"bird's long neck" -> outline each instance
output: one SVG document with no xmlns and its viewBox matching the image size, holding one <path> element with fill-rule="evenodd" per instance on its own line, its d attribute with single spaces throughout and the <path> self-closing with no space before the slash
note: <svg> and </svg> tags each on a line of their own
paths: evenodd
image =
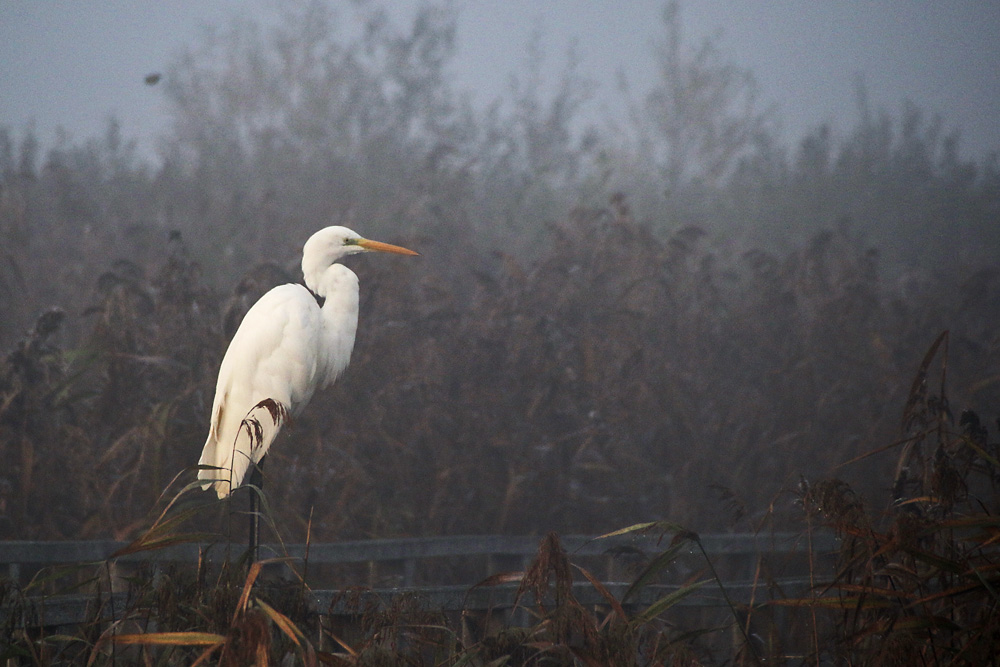
<svg viewBox="0 0 1000 667">
<path fill-rule="evenodd" d="M 324 271 L 314 292 L 324 299 L 321 311 L 325 352 L 323 386 L 333 382 L 348 365 L 353 347 L 357 328 L 359 305 L 359 285 L 357 275 L 348 268 L 340 264 L 332 264 Z"/>
</svg>

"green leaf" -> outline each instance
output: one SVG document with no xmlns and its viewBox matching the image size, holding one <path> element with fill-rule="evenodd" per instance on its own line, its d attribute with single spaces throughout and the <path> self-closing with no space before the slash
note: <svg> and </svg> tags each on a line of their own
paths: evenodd
<svg viewBox="0 0 1000 667">
<path fill-rule="evenodd" d="M 666 610 L 673 606 L 711 581 L 712 580 L 702 580 L 676 590 L 653 603 L 640 614 L 634 618 L 634 622 L 640 624 L 644 624 L 655 618 Z"/>
<path fill-rule="evenodd" d="M 681 540 L 674 544 L 668 549 L 660 554 L 647 565 L 636 579 L 630 586 L 622 597 L 623 602 L 629 598 L 632 594 L 637 592 L 651 580 L 656 574 L 665 569 L 676 559 L 679 554 L 687 545 L 687 540 Z"/>
<path fill-rule="evenodd" d="M 687 532 L 687 529 L 675 523 L 667 521 L 654 521 L 635 524 L 612 532 L 595 537 L 594 539 L 602 539 L 635 533 L 646 534 L 657 532 L 665 533 L 668 532 L 675 532 L 680 533 Z"/>
</svg>

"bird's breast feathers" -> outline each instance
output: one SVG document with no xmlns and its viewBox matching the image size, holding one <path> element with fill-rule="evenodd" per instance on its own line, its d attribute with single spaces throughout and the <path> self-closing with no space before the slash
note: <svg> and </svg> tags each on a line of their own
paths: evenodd
<svg viewBox="0 0 1000 667">
<path fill-rule="evenodd" d="M 320 363 L 319 352 L 323 329 L 319 308 L 311 294 L 304 287 L 297 285 L 283 285 L 273 289 L 263 296 L 248 312 L 232 340 L 221 366 L 217 394 L 238 392 L 248 394 L 244 399 L 251 406 L 267 397 L 280 402 L 293 412 L 311 397 Z"/>
</svg>

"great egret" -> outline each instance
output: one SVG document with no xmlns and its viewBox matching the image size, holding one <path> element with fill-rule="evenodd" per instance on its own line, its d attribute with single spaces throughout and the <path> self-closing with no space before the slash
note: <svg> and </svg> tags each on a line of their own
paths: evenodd
<svg viewBox="0 0 1000 667">
<path fill-rule="evenodd" d="M 417 256 L 412 250 L 363 238 L 355 232 L 342 226 L 329 226 L 313 234 L 303 247 L 302 270 L 306 287 L 296 284 L 279 285 L 265 294 L 250 308 L 235 334 L 221 363 L 211 416 L 210 429 L 199 463 L 203 490 L 213 487 L 221 500 L 241 484 L 250 464 L 257 465 L 267 452 L 287 416 L 299 413 L 318 389 L 330 385 L 347 367 L 355 340 L 359 302 L 359 285 L 356 273 L 336 262 L 346 255 L 375 251 Z"/>
</svg>

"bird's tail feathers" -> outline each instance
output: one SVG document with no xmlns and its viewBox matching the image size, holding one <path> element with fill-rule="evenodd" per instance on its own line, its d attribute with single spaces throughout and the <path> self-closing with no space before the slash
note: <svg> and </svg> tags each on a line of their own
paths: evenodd
<svg viewBox="0 0 1000 667">
<path fill-rule="evenodd" d="M 288 418 L 287 408 L 280 402 L 268 398 L 261 401 L 250 410 L 243 419 L 224 461 L 219 462 L 216 469 L 206 468 L 199 471 L 199 478 L 206 480 L 203 489 L 214 486 L 219 498 L 224 498 L 241 484 L 251 463 L 258 463 L 264 456 L 277 435 Z M 213 466 L 213 462 L 205 460 L 204 454 L 199 464 Z"/>
<path fill-rule="evenodd" d="M 207 490 L 212 486 L 215 481 L 219 480 L 224 472 L 228 479 L 228 470 L 223 471 L 218 462 L 216 453 L 217 447 L 217 443 L 214 434 L 210 434 L 207 440 L 198 463 L 198 478 L 205 481 L 202 485 L 202 490 Z"/>
</svg>

